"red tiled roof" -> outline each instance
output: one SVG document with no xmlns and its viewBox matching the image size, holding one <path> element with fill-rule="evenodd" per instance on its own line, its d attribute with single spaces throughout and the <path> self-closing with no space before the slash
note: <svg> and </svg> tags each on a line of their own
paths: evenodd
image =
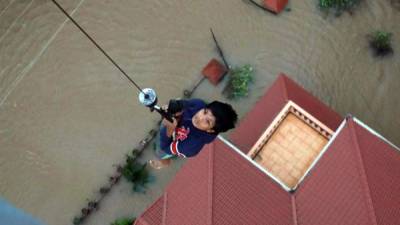
<svg viewBox="0 0 400 225">
<path fill-rule="evenodd" d="M 350 119 L 341 131 L 320 160 L 309 174 L 296 192 L 294 196 L 297 207 L 297 219 L 304 224 L 311 225 L 330 224 L 373 225 L 377 224 L 384 225 L 398 225 L 400 220 L 400 176 L 400 152 L 395 149 Z"/>
<path fill-rule="evenodd" d="M 331 142 L 326 151 L 305 178 L 294 193 L 287 192 L 267 175 L 256 167 L 246 158 L 218 139 L 206 146 L 196 158 L 189 159 L 166 189 L 165 194 L 137 219 L 134 225 L 268 225 L 277 225 L 398 225 L 400 220 L 400 152 L 352 119 L 348 118 Z M 269 110 L 277 110 L 273 103 L 283 104 L 285 94 L 290 97 L 291 93 L 278 91 L 284 86 L 294 90 L 286 76 L 280 76 L 278 80 L 266 94 L 271 102 L 267 101 L 264 96 L 256 105 L 259 109 L 253 110 L 247 115 L 258 115 L 253 123 L 267 122 L 261 117 L 267 115 L 273 117 Z M 310 111 L 312 105 L 319 105 L 312 99 L 304 102 L 292 96 L 293 101 Z M 318 118 L 336 131 L 337 123 L 327 124 L 323 112 Z M 241 143 L 242 139 L 236 137 L 236 145 L 247 146 L 252 143 L 244 137 L 245 143 Z M 332 114 L 329 108 L 321 107 L 320 109 L 331 116 L 336 114 Z M 309 99 L 308 93 L 300 93 L 299 96 L 303 95 Z M 249 122 L 246 117 L 240 126 Z M 271 106 L 264 110 L 265 105 Z"/>
<path fill-rule="evenodd" d="M 331 144 L 325 153 L 298 188 L 293 194 L 285 191 L 269 177 L 255 167 L 247 160 L 218 139 L 208 146 L 195 158 L 188 161 L 167 188 L 164 195 L 142 215 L 138 219 L 135 225 L 222 225 L 243 224 L 262 225 L 266 224 L 281 225 L 297 225 L 301 224 L 312 225 L 335 225 L 339 224 L 352 225 L 398 225 L 400 218 L 400 152 L 395 149 L 350 119 Z"/>
<path fill-rule="evenodd" d="M 245 117 L 240 122 L 239 126 L 231 133 L 230 138 L 233 143 L 246 154 L 248 152 L 265 130 L 271 123 L 287 102 L 290 100 L 292 101 L 304 109 L 331 129 L 334 130 L 338 127 L 343 119 L 340 115 L 321 102 L 304 89 L 298 85 L 284 74 L 280 74 L 278 78 L 266 92 L 262 98 L 257 102 L 251 111 L 247 113 Z M 250 130 L 252 135 L 248 135 Z"/>
<path fill-rule="evenodd" d="M 312 171 L 300 186 L 295 195 L 296 203 L 299 206 L 297 211 L 298 219 L 306 224 L 314 225 L 327 224 L 335 224 L 341 221 L 347 221 L 342 224 L 364 225 L 370 225 L 374 217 L 370 217 L 369 210 L 370 205 L 368 198 L 365 181 L 363 177 L 364 173 L 355 141 L 353 135 L 354 135 L 349 123 L 347 124 Z"/>
<path fill-rule="evenodd" d="M 164 205 L 166 214 L 162 215 L 163 225 L 212 225 L 253 224 L 267 224 L 282 225 L 291 224 L 292 218 L 292 209 L 290 204 L 291 200 L 289 195 L 277 184 L 268 178 L 265 174 L 258 170 L 249 162 L 233 151 L 225 144 L 218 139 L 205 147 L 197 157 L 188 161 L 178 173 L 172 182 L 170 183 L 165 192 Z M 154 209 L 152 207 L 140 217 L 135 225 L 143 225 L 152 224 L 148 221 L 148 215 L 160 215 L 156 213 L 148 213 Z"/>
<path fill-rule="evenodd" d="M 374 211 L 377 223 L 378 224 L 391 225 L 400 224 L 400 151 L 395 150 L 394 148 L 375 136 L 359 125 L 353 122 L 355 138 L 357 144 L 357 148 L 360 152 L 360 158 L 363 164 L 363 168 L 365 172 L 365 181 L 368 185 L 368 189 L 371 200 L 372 206 L 370 209 Z"/>
<path fill-rule="evenodd" d="M 164 203 L 165 195 L 162 195 L 159 199 L 154 202 L 141 216 L 137 218 L 134 224 L 137 225 L 163 225 L 163 220 L 162 222 L 163 217 Z"/>
</svg>

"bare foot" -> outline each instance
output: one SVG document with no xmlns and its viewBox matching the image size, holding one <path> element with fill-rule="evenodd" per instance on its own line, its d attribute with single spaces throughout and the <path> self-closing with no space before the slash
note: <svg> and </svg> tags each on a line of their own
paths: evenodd
<svg viewBox="0 0 400 225">
<path fill-rule="evenodd" d="M 149 163 L 151 167 L 158 170 L 168 167 L 170 164 L 170 160 L 166 159 L 168 160 L 149 160 Z"/>
</svg>

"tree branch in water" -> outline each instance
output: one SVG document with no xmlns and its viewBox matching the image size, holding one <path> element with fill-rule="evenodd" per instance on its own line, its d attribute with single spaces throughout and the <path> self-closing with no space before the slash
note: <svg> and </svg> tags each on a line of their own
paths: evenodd
<svg viewBox="0 0 400 225">
<path fill-rule="evenodd" d="M 230 68 L 228 63 L 227 62 L 225 58 L 222 50 L 216 39 L 216 38 L 212 30 L 212 28 L 210 28 L 211 33 L 214 41 L 217 48 L 218 52 L 222 59 L 226 68 L 227 68 L 227 70 L 228 72 Z"/>
</svg>

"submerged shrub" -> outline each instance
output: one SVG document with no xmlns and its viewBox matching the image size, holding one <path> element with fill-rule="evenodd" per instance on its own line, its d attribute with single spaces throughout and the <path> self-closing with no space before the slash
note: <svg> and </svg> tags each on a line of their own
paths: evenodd
<svg viewBox="0 0 400 225">
<path fill-rule="evenodd" d="M 111 222 L 111 225 L 132 225 L 135 220 L 135 218 L 122 218 L 120 219 L 115 220 L 112 224 Z"/>
<path fill-rule="evenodd" d="M 377 56 L 384 56 L 388 54 L 393 53 L 393 50 L 391 44 L 392 33 L 387 32 L 383 31 L 375 31 L 369 35 L 369 43 L 370 47 L 374 50 L 374 54 Z"/>
<path fill-rule="evenodd" d="M 248 87 L 251 82 L 252 82 L 253 78 L 254 71 L 252 67 L 249 65 L 245 65 L 245 66 L 233 69 L 231 72 L 227 85 L 223 91 L 227 98 L 231 99 L 235 99 L 240 97 L 244 97 L 248 95 L 249 87 Z"/>
<path fill-rule="evenodd" d="M 129 181 L 133 183 L 133 190 L 134 192 L 138 192 L 145 193 L 146 184 L 147 184 L 153 181 L 154 177 L 150 175 L 150 174 L 146 167 L 146 162 L 145 164 L 141 164 L 137 162 L 136 161 L 133 157 L 129 156 L 127 156 L 126 164 L 123 168 L 122 171 L 122 175 Z"/>
<path fill-rule="evenodd" d="M 391 2 L 390 0 L 391 4 L 395 9 L 400 10 L 400 0 L 391 0 Z"/>
<path fill-rule="evenodd" d="M 355 6 L 359 4 L 362 1 L 360 0 L 318 0 L 318 5 L 320 9 L 327 11 L 334 11 L 335 13 L 335 15 L 339 16 L 343 11 L 347 11 L 351 12 Z"/>
</svg>

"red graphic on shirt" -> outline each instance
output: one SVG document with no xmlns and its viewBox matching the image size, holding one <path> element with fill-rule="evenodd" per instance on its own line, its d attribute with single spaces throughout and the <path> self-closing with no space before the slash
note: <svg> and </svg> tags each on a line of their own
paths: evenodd
<svg viewBox="0 0 400 225">
<path fill-rule="evenodd" d="M 175 136 L 176 140 L 181 141 L 185 140 L 188 136 L 189 132 L 190 134 L 190 130 L 188 127 L 187 129 L 184 127 L 180 127 L 176 128 L 175 132 Z"/>
</svg>

